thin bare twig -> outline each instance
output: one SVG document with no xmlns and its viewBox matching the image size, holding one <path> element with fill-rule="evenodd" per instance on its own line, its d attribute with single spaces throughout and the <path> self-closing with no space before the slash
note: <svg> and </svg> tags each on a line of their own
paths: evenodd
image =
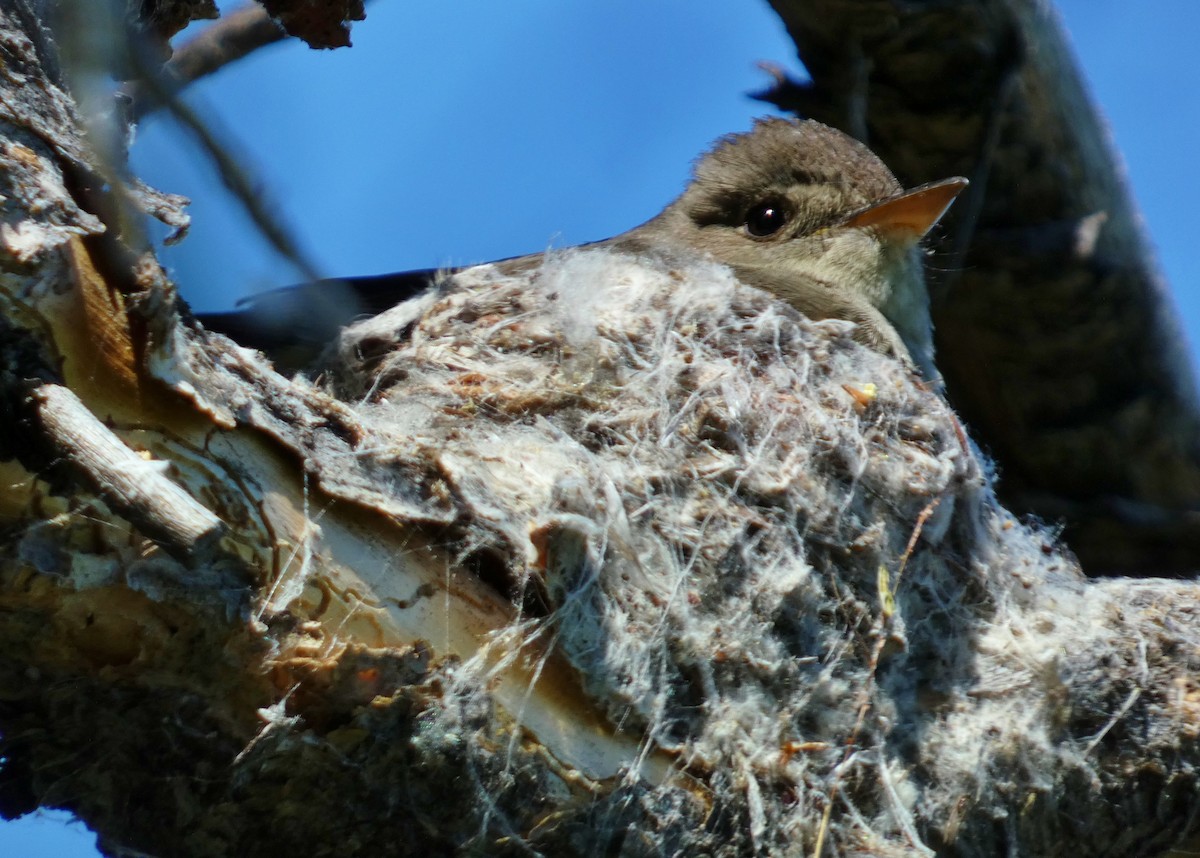
<svg viewBox="0 0 1200 858">
<path fill-rule="evenodd" d="M 195 81 L 209 75 L 263 47 L 283 40 L 287 34 L 270 16 L 262 6 L 250 4 L 234 11 L 177 49 L 162 71 L 163 84 L 174 94 Z M 165 105 L 157 95 L 155 88 L 140 80 L 129 84 L 124 91 L 131 101 L 131 118 L 137 121 Z"/>
<path fill-rule="evenodd" d="M 297 268 L 306 280 L 321 279 L 314 262 L 303 251 L 279 220 L 271 213 L 263 196 L 253 185 L 252 178 L 209 126 L 167 83 L 163 82 L 143 53 L 133 44 L 130 54 L 140 79 L 156 101 L 166 107 L 177 122 L 191 133 L 204 151 L 211 159 L 222 181 L 269 244 Z"/>
</svg>

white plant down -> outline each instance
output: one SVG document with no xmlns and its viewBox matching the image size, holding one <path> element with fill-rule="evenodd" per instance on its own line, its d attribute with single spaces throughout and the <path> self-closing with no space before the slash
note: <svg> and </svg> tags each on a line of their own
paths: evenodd
<svg viewBox="0 0 1200 858">
<path fill-rule="evenodd" d="M 1020 523 L 995 503 L 989 470 L 943 399 L 898 363 L 852 342 L 849 322 L 811 322 L 768 294 L 743 286 L 717 264 L 639 258 L 601 250 L 552 253 L 540 270 L 511 278 L 483 266 L 446 279 L 439 291 L 345 330 L 326 382 L 370 424 L 392 426 L 435 472 L 465 512 L 461 556 L 491 557 L 492 575 L 523 609 L 511 627 L 462 668 L 456 690 L 469 710 L 503 660 L 559 652 L 612 726 L 638 738 L 645 757 L 665 756 L 689 776 L 665 776 L 639 799 L 687 854 L 818 854 L 828 843 L 840 854 L 923 854 L 996 836 L 1038 855 L 1071 824 L 1015 813 L 1020 807 L 1080 800 L 1059 793 L 1076 783 L 1101 792 L 1113 777 L 1103 743 L 1119 742 L 1155 669 L 1153 654 L 1167 644 L 1144 639 L 1132 615 L 1155 610 L 1156 582 L 1088 582 L 1050 531 Z M 1177 741 L 1171 717 L 1138 727 L 1156 731 L 1164 751 Z M 533 691 L 521 700 L 517 717 L 538 733 Z M 1200 641 L 1194 627 L 1171 629 L 1192 652 Z M 721 817 L 697 828 L 698 803 Z M 1196 715 L 1181 696 L 1179 717 Z"/>
</svg>

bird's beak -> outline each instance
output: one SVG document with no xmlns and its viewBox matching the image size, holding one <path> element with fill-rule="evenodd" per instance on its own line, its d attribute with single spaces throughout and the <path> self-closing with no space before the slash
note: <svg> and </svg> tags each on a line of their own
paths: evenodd
<svg viewBox="0 0 1200 858">
<path fill-rule="evenodd" d="M 886 238 L 900 242 L 911 243 L 920 240 L 940 219 L 960 192 L 968 185 L 968 179 L 957 177 L 926 184 L 871 206 L 849 217 L 843 225 L 853 227 L 873 227 Z"/>
</svg>

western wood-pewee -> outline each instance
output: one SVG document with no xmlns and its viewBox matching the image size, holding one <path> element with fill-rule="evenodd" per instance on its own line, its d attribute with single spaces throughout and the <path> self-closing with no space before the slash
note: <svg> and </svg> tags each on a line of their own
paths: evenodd
<svg viewBox="0 0 1200 858">
<path fill-rule="evenodd" d="M 956 177 L 905 192 L 887 167 L 861 142 L 813 120 L 758 119 L 750 132 L 724 136 L 697 162 L 692 179 L 681 195 L 653 219 L 613 238 L 590 244 L 637 255 L 706 256 L 730 267 L 741 282 L 776 294 L 811 319 L 844 319 L 856 323 L 855 338 L 872 349 L 898 357 L 931 380 L 936 379 L 928 302 L 918 244 L 968 182 Z M 199 316 L 205 326 L 295 365 L 298 358 L 310 361 L 341 327 L 361 316 L 376 314 L 432 286 L 437 270 L 428 270 L 324 281 L 270 292 L 249 299 L 244 310 Z M 518 273 L 540 264 L 542 253 L 493 262 L 505 273 Z"/>
</svg>

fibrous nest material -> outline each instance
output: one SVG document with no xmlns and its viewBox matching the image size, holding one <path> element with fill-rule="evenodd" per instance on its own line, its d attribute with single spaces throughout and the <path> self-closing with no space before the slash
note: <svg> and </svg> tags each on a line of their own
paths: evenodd
<svg viewBox="0 0 1200 858">
<path fill-rule="evenodd" d="M 1159 644 L 1130 636 L 1127 611 L 1151 610 L 1153 583 L 1136 599 L 1087 584 L 1052 535 L 1016 521 L 995 503 L 987 470 L 943 398 L 896 363 L 854 344 L 846 322 L 810 322 L 767 294 L 741 285 L 721 266 L 583 250 L 554 254 L 532 274 L 508 278 L 485 266 L 448 278 L 437 291 L 346 330 L 331 357 L 325 385 L 372 423 L 389 426 L 415 456 L 440 473 L 461 514 L 455 528 L 461 557 L 488 557 L 489 577 L 519 608 L 512 633 L 567 658 L 587 696 L 614 727 L 637 736 L 648 753 L 667 753 L 704 793 L 710 814 L 702 826 L 680 811 L 678 778 L 655 786 L 639 800 L 664 835 L 658 850 L 628 841 L 619 854 L 869 854 L 927 853 L 932 849 L 980 855 L 1016 843 L 1030 855 L 1070 837 L 1105 844 L 1120 823 L 1075 832 L 1069 808 L 1098 798 L 1116 778 L 1098 745 L 1119 742 L 1138 687 L 1149 683 L 1148 653 Z M 1161 723 L 1151 745 L 1167 757 L 1178 738 Z M 466 702 L 488 686 L 482 674 L 455 686 Z M 620 843 L 602 816 L 592 821 L 598 843 Z M 463 677 L 493 669 L 481 659 L 463 666 Z M 481 798 L 505 788 L 501 780 L 479 783 Z M 511 819 L 498 828 L 511 838 L 523 825 Z M 1063 812 L 1024 813 L 1049 801 Z M 1088 784 L 1083 792 L 1058 795 L 1065 784 Z M 395 450 L 362 451 L 385 463 Z"/>
</svg>

